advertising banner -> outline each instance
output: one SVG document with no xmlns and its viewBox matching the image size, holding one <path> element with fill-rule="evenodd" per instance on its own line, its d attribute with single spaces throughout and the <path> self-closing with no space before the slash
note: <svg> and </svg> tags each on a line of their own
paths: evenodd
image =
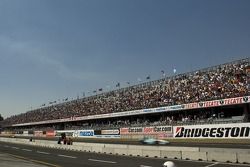
<svg viewBox="0 0 250 167">
<path fill-rule="evenodd" d="M 80 137 L 94 137 L 94 130 L 78 130 L 77 132 L 77 136 Z"/>
<path fill-rule="evenodd" d="M 174 126 L 173 128 L 174 132 L 173 137 L 176 138 L 250 138 L 250 123 L 236 123 L 234 124 L 215 124 L 201 125 L 181 126 Z"/>
<path fill-rule="evenodd" d="M 96 138 L 120 138 L 122 136 L 118 135 L 95 135 Z"/>
<path fill-rule="evenodd" d="M 23 136 L 23 131 L 15 131 L 15 136 Z"/>
<path fill-rule="evenodd" d="M 29 131 L 23 131 L 23 136 L 33 136 L 33 133 L 29 133 Z"/>
<path fill-rule="evenodd" d="M 40 137 L 44 136 L 44 135 L 43 131 L 34 131 L 34 136 Z"/>
<path fill-rule="evenodd" d="M 184 104 L 184 109 L 190 109 L 203 108 L 214 107 L 230 105 L 241 104 L 245 103 L 249 103 L 250 101 L 250 96 L 243 96 L 245 97 L 240 97 L 224 99 L 208 101 L 195 103 Z"/>
<path fill-rule="evenodd" d="M 109 130 L 105 129 L 103 130 L 94 130 L 94 137 L 99 138 L 120 138 L 120 130 L 118 129 L 113 129 Z"/>
<path fill-rule="evenodd" d="M 61 134 L 64 133 L 66 133 L 64 134 L 68 137 L 77 137 L 76 131 L 74 130 L 61 130 L 59 131 L 55 131 L 55 136 L 57 137 L 61 137 Z"/>
<path fill-rule="evenodd" d="M 150 127 L 137 127 L 121 128 L 120 130 L 120 134 L 124 135 L 131 134 L 139 134 L 143 135 L 148 134 L 167 134 L 172 133 L 172 126 L 152 126 Z"/>
<path fill-rule="evenodd" d="M 112 130 L 101 130 L 101 134 L 104 135 L 119 135 L 120 134 L 120 130 L 119 129 L 116 129 Z"/>
<path fill-rule="evenodd" d="M 55 131 L 51 130 L 50 131 L 46 131 L 46 137 L 54 137 L 55 135 Z"/>
<path fill-rule="evenodd" d="M 143 128 L 141 127 L 132 127 L 128 128 L 121 128 L 120 131 L 121 134 L 142 134 L 143 132 Z"/>
<path fill-rule="evenodd" d="M 32 130 L 28 131 L 28 135 L 34 135 L 34 131 L 30 131 Z"/>
</svg>

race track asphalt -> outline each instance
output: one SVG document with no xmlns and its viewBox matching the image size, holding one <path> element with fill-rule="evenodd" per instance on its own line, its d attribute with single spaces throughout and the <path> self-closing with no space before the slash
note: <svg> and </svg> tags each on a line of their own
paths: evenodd
<svg viewBox="0 0 250 167">
<path fill-rule="evenodd" d="M 210 162 L 198 161 L 180 160 L 172 159 L 152 158 L 138 157 L 126 156 L 122 156 L 106 154 L 95 153 L 74 151 L 61 150 L 34 146 L 17 144 L 2 142 L 0 142 L 0 153 L 7 153 L 11 155 L 19 156 L 31 161 L 33 160 L 41 162 L 46 165 L 52 167 L 162 167 L 162 164 L 167 161 L 173 161 L 177 167 L 237 167 L 241 167 L 245 166 L 250 167 L 250 165 L 244 164 L 234 164 L 226 163 Z"/>
</svg>

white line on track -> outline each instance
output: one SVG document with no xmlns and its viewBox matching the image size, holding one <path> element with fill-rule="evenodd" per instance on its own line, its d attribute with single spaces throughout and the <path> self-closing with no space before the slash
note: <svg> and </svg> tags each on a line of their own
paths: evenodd
<svg viewBox="0 0 250 167">
<path fill-rule="evenodd" d="M 77 157 L 65 155 L 59 154 L 57 155 L 61 157 L 72 158 L 77 158 Z"/>
<path fill-rule="evenodd" d="M 220 163 L 218 162 L 216 162 L 216 163 L 205 166 L 205 167 L 209 167 L 214 166 Z"/>
<path fill-rule="evenodd" d="M 14 149 L 19 149 L 19 147 L 10 147 Z"/>
<path fill-rule="evenodd" d="M 23 149 L 21 150 L 31 152 L 32 150 L 27 149 Z"/>
<path fill-rule="evenodd" d="M 101 162 L 106 163 L 110 163 L 114 164 L 118 162 L 108 161 L 95 159 L 87 159 L 90 161 Z"/>
<path fill-rule="evenodd" d="M 42 154 L 50 155 L 49 154 L 51 153 L 45 152 L 37 151 L 37 153 Z"/>
<path fill-rule="evenodd" d="M 245 166 L 250 167 L 250 165 L 248 164 L 243 164 L 237 163 L 239 164 L 229 163 L 225 163 L 221 162 L 218 164 L 233 166 L 231 165 L 241 166 Z"/>
<path fill-rule="evenodd" d="M 152 167 L 152 166 L 140 165 L 140 167 Z"/>
</svg>

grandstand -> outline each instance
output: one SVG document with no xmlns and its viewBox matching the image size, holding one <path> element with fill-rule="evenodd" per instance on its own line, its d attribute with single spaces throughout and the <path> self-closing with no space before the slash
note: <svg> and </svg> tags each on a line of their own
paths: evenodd
<svg viewBox="0 0 250 167">
<path fill-rule="evenodd" d="M 232 123 L 249 122 L 250 100 L 250 76 L 249 71 L 250 67 L 249 58 L 244 59 L 208 68 L 164 78 L 107 92 L 92 96 L 65 102 L 63 103 L 35 109 L 22 114 L 17 115 L 7 118 L 1 123 L 5 130 L 58 130 L 81 129 L 119 128 L 126 127 L 149 126 L 181 125 L 200 124 Z"/>
</svg>

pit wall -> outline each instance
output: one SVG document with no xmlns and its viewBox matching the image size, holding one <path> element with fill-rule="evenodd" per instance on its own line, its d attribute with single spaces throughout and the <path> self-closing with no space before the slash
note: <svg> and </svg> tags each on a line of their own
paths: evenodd
<svg viewBox="0 0 250 167">
<path fill-rule="evenodd" d="M 78 151 L 99 153 L 119 155 L 129 156 L 161 158 L 176 159 L 190 160 L 209 161 L 227 162 L 238 163 L 250 163 L 250 149 L 240 149 L 222 148 L 218 148 L 182 147 L 160 146 L 136 145 L 107 144 L 93 143 L 74 142 L 73 145 L 65 145 L 57 144 L 56 141 L 40 140 L 36 140 L 31 142 L 27 139 L 13 138 L 8 138 L 0 137 L 0 141 L 8 143 L 12 143 L 30 145 L 51 148 L 55 149 L 72 150 Z"/>
</svg>

